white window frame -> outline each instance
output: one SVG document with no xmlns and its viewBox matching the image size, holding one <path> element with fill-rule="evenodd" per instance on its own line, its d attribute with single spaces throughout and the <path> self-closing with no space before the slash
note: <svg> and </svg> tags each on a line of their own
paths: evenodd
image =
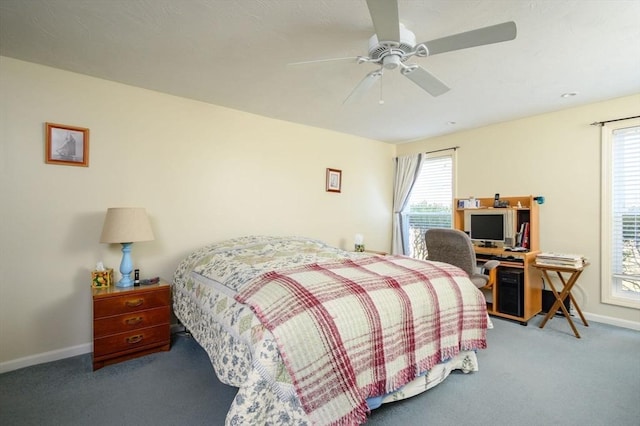
<svg viewBox="0 0 640 426">
<path fill-rule="evenodd" d="M 456 172 L 457 158 L 457 149 L 452 148 L 424 154 L 426 155 L 424 162 L 431 160 L 444 157 L 450 157 L 451 161 L 451 192 L 452 196 L 450 201 L 451 205 L 451 226 L 453 226 L 453 202 L 456 192 L 456 186 L 457 176 Z M 408 213 L 403 210 L 403 224 L 404 224 L 402 232 L 404 233 L 403 238 L 405 245 L 406 254 L 415 256 L 416 253 L 412 253 L 412 249 L 410 246 L 410 241 L 407 240 L 409 236 L 405 231 L 408 231 Z M 417 253 L 419 258 L 422 253 L 421 253 Z M 408 204 L 405 209 L 409 208 Z M 424 163 L 423 164 L 422 168 L 424 168 Z"/>
<path fill-rule="evenodd" d="M 612 279 L 614 267 L 612 258 L 613 242 L 613 210 L 612 171 L 614 131 L 625 128 L 640 126 L 640 119 L 625 120 L 607 123 L 602 126 L 602 152 L 601 156 L 602 160 L 601 166 L 602 170 L 601 207 L 601 302 L 605 303 L 632 308 L 640 309 L 640 295 L 636 297 L 622 294 Z"/>
</svg>

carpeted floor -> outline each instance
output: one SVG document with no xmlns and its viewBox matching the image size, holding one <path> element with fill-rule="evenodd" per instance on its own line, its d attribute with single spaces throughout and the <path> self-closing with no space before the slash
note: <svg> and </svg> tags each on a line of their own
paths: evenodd
<svg viewBox="0 0 640 426">
<path fill-rule="evenodd" d="M 594 323 L 589 328 L 578 325 L 582 340 L 574 337 L 565 319 L 556 317 L 543 329 L 536 327 L 543 318 L 538 315 L 527 327 L 511 322 L 494 318 L 495 329 L 489 331 L 489 348 L 479 353 L 480 371 L 469 375 L 454 373 L 441 385 L 412 399 L 385 405 L 372 413 L 367 425 L 552 425 L 640 425 L 640 332 Z M 235 394 L 235 389 L 218 382 L 206 353 L 189 337 L 175 334 L 171 351 L 154 354 L 92 372 L 90 354 L 75 357 L 10 372 L 0 375 L 0 425 L 223 425 L 226 412 Z"/>
</svg>

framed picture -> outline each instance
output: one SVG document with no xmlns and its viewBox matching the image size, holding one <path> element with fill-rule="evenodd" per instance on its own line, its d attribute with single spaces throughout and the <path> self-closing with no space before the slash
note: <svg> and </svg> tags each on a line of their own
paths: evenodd
<svg viewBox="0 0 640 426">
<path fill-rule="evenodd" d="M 341 177 L 342 173 L 341 170 L 326 168 L 326 192 L 334 192 L 341 193 Z"/>
<path fill-rule="evenodd" d="M 89 159 L 89 129 L 80 127 L 51 123 L 45 123 L 45 163 L 50 164 L 66 165 L 88 167 Z"/>
</svg>

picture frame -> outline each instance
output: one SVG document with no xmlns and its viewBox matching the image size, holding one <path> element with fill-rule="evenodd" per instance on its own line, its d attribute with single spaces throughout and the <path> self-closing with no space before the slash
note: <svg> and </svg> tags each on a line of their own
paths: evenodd
<svg viewBox="0 0 640 426">
<path fill-rule="evenodd" d="M 326 171 L 326 192 L 333 192 L 340 193 L 341 191 L 342 175 L 342 171 L 337 169 L 327 168 Z"/>
<path fill-rule="evenodd" d="M 50 164 L 88 167 L 89 163 L 89 129 L 87 128 L 47 122 L 45 125 L 45 163 Z"/>
</svg>

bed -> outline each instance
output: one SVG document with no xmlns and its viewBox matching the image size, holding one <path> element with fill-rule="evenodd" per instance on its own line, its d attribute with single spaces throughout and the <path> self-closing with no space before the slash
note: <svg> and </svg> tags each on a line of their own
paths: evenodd
<svg viewBox="0 0 640 426">
<path fill-rule="evenodd" d="M 422 261 L 402 256 L 385 256 L 344 251 L 313 239 L 298 237 L 248 236 L 209 245 L 196 250 L 179 263 L 172 284 L 174 313 L 208 354 L 218 378 L 224 383 L 239 388 L 227 415 L 226 424 L 310 425 L 315 424 L 360 424 L 366 422 L 367 415 L 381 404 L 414 396 L 442 382 L 453 370 L 478 371 L 476 350 L 486 348 L 486 331 L 490 324 L 483 295 L 460 269 L 443 263 Z"/>
</svg>

